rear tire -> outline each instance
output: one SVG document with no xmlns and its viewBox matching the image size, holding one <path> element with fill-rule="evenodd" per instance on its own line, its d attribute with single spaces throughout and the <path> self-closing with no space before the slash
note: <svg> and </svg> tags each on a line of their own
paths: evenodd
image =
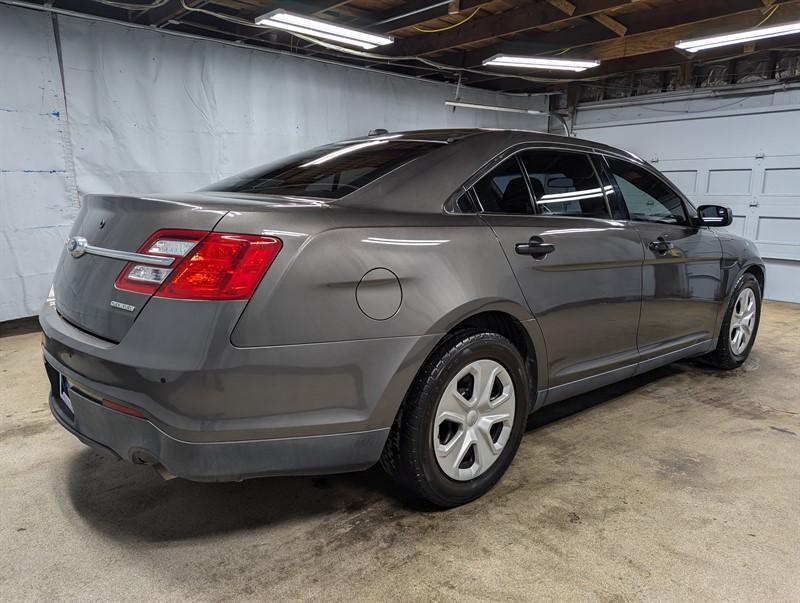
<svg viewBox="0 0 800 603">
<path fill-rule="evenodd" d="M 758 281 L 752 273 L 745 273 L 739 280 L 734 290 L 720 330 L 717 347 L 714 351 L 701 359 L 717 368 L 728 370 L 741 366 L 747 358 L 754 344 L 760 320 L 761 304 L 761 289 Z"/>
<path fill-rule="evenodd" d="M 524 362 L 517 348 L 506 337 L 490 332 L 461 331 L 444 341 L 422 368 L 404 401 L 385 446 L 381 461 L 384 470 L 413 495 L 441 508 L 449 508 L 470 502 L 488 492 L 505 472 L 519 447 L 528 415 L 528 383 Z"/>
</svg>

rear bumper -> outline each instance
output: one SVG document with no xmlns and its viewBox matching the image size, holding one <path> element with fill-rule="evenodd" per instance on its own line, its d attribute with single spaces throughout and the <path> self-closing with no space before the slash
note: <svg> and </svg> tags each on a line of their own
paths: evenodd
<svg viewBox="0 0 800 603">
<path fill-rule="evenodd" d="M 52 393 L 49 398 L 51 413 L 61 425 L 87 445 L 109 451 L 121 458 L 139 464 L 161 465 L 176 476 L 196 481 L 232 481 L 261 476 L 291 474 L 295 475 L 328 473 L 363 470 L 374 464 L 379 457 L 389 430 L 381 429 L 364 432 L 292 438 L 206 443 L 186 442 L 171 437 L 147 420 L 129 416 L 104 407 L 73 389 L 69 394 L 75 415 L 71 417 L 63 405 Z"/>
<path fill-rule="evenodd" d="M 50 403 L 53 414 L 62 425 L 87 444 L 107 448 L 125 460 L 160 464 L 177 476 L 203 481 L 235 480 L 264 475 L 330 473 L 365 469 L 377 461 L 402 399 L 421 364 L 436 341 L 436 336 L 405 337 L 240 349 L 230 344 L 228 330 L 212 319 L 227 309 L 199 303 L 191 312 L 192 329 L 181 329 L 179 338 L 169 320 L 179 321 L 189 312 L 177 303 L 172 314 L 160 307 L 164 322 L 161 328 L 144 328 L 141 316 L 120 344 L 111 344 L 87 334 L 64 321 L 52 307 L 45 307 L 39 317 L 44 334 L 43 354 L 49 373 L 62 373 L 70 380 L 74 417 L 69 415 L 58 397 L 57 381 L 52 389 Z M 130 416 L 101 405 L 105 399 L 140 411 L 147 419 Z"/>
</svg>

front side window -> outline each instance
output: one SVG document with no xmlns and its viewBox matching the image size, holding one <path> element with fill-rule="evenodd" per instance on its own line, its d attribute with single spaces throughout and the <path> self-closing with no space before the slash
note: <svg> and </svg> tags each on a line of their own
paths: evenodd
<svg viewBox="0 0 800 603">
<path fill-rule="evenodd" d="M 538 210 L 543 215 L 579 216 L 597 218 L 610 218 L 603 189 L 588 156 L 584 154 L 547 150 L 524 151 L 521 156 L 527 173 Z"/>
<path fill-rule="evenodd" d="M 473 186 L 484 212 L 510 214 L 534 214 L 528 189 L 516 157 L 511 157 L 492 170 Z"/>
<path fill-rule="evenodd" d="M 612 174 L 621 192 L 631 220 L 638 221 L 682 225 L 689 224 L 682 199 L 665 183 L 645 169 L 627 161 L 609 157 L 607 160 Z"/>
<path fill-rule="evenodd" d="M 406 163 L 440 147 L 437 143 L 424 141 L 382 140 L 344 142 L 320 147 L 236 175 L 206 187 L 205 191 L 278 195 L 338 199 L 358 189 Z"/>
</svg>

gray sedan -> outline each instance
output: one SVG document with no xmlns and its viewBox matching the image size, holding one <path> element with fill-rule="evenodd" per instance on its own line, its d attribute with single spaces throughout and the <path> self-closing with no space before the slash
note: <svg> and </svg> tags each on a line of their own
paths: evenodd
<svg viewBox="0 0 800 603">
<path fill-rule="evenodd" d="M 542 407 L 683 358 L 696 357 L 724 370 L 740 366 L 748 356 L 757 334 L 765 269 L 753 244 L 724 230 L 733 220 L 729 209 L 718 206 L 695 207 L 662 175 L 632 154 L 595 143 L 525 131 L 433 130 L 377 135 L 323 146 L 248 171 L 191 194 L 141 196 L 87 195 L 60 260 L 52 293 L 40 315 L 52 415 L 79 439 L 135 463 L 155 466 L 165 473 L 193 480 L 218 481 L 282 474 L 315 474 L 362 470 L 378 462 L 410 492 L 442 508 L 462 504 L 486 493 L 508 468 L 520 443 L 528 415 Z"/>
</svg>

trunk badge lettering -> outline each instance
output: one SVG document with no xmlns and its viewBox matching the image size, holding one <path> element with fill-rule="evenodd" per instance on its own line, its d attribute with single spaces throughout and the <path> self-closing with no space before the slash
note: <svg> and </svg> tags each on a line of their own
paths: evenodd
<svg viewBox="0 0 800 603">
<path fill-rule="evenodd" d="M 88 241 L 84 237 L 76 236 L 70 238 L 67 242 L 67 250 L 74 258 L 78 258 L 82 256 L 86 253 L 86 249 L 88 245 Z"/>
<path fill-rule="evenodd" d="M 135 306 L 123 303 L 115 300 L 110 300 L 110 306 L 116 308 L 130 312 L 135 311 Z"/>
</svg>

